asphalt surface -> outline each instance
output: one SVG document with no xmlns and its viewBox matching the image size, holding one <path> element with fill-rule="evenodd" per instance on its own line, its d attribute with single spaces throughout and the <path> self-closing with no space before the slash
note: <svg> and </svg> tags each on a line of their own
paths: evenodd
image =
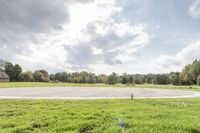
<svg viewBox="0 0 200 133">
<path fill-rule="evenodd" d="M 36 87 L 30 88 L 26 87 L 28 88 L 0 88 L 0 99 L 105 99 L 126 98 L 130 98 L 133 93 L 134 98 L 187 98 L 200 97 L 200 92 L 181 90 L 174 90 L 160 89 L 140 88 L 114 88 L 106 87 L 108 88 L 100 87 Z"/>
</svg>

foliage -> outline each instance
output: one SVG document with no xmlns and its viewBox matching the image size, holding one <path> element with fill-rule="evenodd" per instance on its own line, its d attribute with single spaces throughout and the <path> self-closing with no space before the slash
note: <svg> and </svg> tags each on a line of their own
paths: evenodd
<svg viewBox="0 0 200 133">
<path fill-rule="evenodd" d="M 127 84 L 128 82 L 127 78 L 125 77 L 123 77 L 122 80 L 122 84 Z"/>
<path fill-rule="evenodd" d="M 180 72 L 180 76 L 181 84 L 188 85 L 196 84 L 197 82 L 197 78 L 199 74 L 200 76 L 200 61 L 196 60 L 193 62 L 193 63 L 186 66 L 185 67 L 181 73 Z"/>
<path fill-rule="evenodd" d="M 3 60 L 0 59 L 0 71 L 4 71 L 5 69 L 5 65 L 7 61 Z"/>
<path fill-rule="evenodd" d="M 164 85 L 168 84 L 168 76 L 165 74 L 161 74 L 163 75 L 160 74 L 156 75 L 156 79 L 155 77 L 156 81 L 156 84 L 164 84 Z"/>
<path fill-rule="evenodd" d="M 49 82 L 50 81 L 50 77 L 47 71 L 43 70 L 36 70 L 34 73 L 34 80 L 38 82 Z"/>
<path fill-rule="evenodd" d="M 108 84 L 113 85 L 117 83 L 118 83 L 118 79 L 117 74 L 113 72 L 112 74 L 108 76 Z"/>
<path fill-rule="evenodd" d="M 53 74 L 49 75 L 47 71 L 43 70 L 37 70 L 33 73 L 30 71 L 21 73 L 22 71 L 21 67 L 18 64 L 14 65 L 11 63 L 0 60 L 0 66 L 1 70 L 5 70 L 5 71 L 9 76 L 11 81 L 29 81 L 44 82 L 48 82 L 50 81 L 55 82 L 76 83 L 88 83 L 92 84 L 97 83 L 101 83 L 113 85 L 122 83 L 123 84 L 145 84 L 143 83 L 150 84 L 160 84 L 167 85 L 165 84 L 182 85 L 191 85 L 198 84 L 198 75 L 200 75 L 200 61 L 196 60 L 191 64 L 186 65 L 183 70 L 179 73 L 180 72 L 172 72 L 168 74 L 130 74 L 124 73 L 121 75 L 116 74 L 118 73 L 113 73 L 109 75 L 103 74 L 98 75 L 98 74 L 93 73 L 84 71 L 80 72 L 74 72 L 70 73 L 66 72 L 60 72 Z"/>
<path fill-rule="evenodd" d="M 145 79 L 145 83 L 150 84 L 152 83 L 152 78 L 149 76 L 148 75 Z"/>
<path fill-rule="evenodd" d="M 20 81 L 27 82 L 29 82 L 34 81 L 34 77 L 32 72 L 30 71 L 25 71 L 27 72 L 22 72 L 20 75 Z"/>
<path fill-rule="evenodd" d="M 170 73 L 169 79 L 171 84 L 174 85 L 180 85 L 180 81 L 179 74 L 178 72 L 174 73 Z"/>
<path fill-rule="evenodd" d="M 197 85 L 199 85 L 200 87 L 200 74 L 197 78 Z"/>
<path fill-rule="evenodd" d="M 22 70 L 21 66 L 17 64 L 13 65 L 12 63 L 8 62 L 6 62 L 4 68 L 4 70 L 8 75 L 10 79 L 10 81 L 19 81 L 20 79 L 20 74 L 22 71 Z"/>
</svg>

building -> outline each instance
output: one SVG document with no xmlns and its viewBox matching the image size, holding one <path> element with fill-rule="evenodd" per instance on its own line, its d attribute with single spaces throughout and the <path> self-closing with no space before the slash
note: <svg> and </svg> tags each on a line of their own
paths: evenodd
<svg viewBox="0 0 200 133">
<path fill-rule="evenodd" d="M 0 72 L 0 82 L 9 82 L 9 77 L 5 72 L 1 71 Z"/>
</svg>

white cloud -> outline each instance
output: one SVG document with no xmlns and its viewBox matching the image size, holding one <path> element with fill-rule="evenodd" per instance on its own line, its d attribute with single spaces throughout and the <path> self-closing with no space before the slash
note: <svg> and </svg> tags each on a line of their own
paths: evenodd
<svg viewBox="0 0 200 133">
<path fill-rule="evenodd" d="M 196 18 L 200 17 L 200 0 L 194 0 L 194 1 L 190 7 L 189 10 L 189 15 L 195 18 Z"/>
<path fill-rule="evenodd" d="M 150 39 L 150 35 L 145 32 L 146 25 L 144 24 L 132 25 L 126 20 L 117 21 L 111 16 L 118 15 L 122 9 L 122 8 L 118 6 L 112 1 L 96 1 L 87 5 L 74 5 L 75 7 L 69 8 L 71 15 L 76 17 L 71 17 L 71 21 L 67 27 L 71 32 L 67 32 L 71 34 L 73 32 L 75 36 L 73 37 L 71 36 L 72 43 L 68 44 L 65 44 L 66 51 L 69 57 L 66 60 L 66 65 L 68 62 L 72 69 L 74 64 L 76 70 L 78 65 L 81 69 L 81 65 L 86 68 L 91 68 L 86 66 L 101 64 L 107 64 L 112 65 L 117 64 L 121 64 L 132 56 L 132 60 L 134 57 L 134 53 L 140 48 L 144 46 L 149 43 Z M 83 21 L 76 15 L 72 14 L 83 14 L 84 17 L 86 17 Z M 95 68 L 98 69 L 98 67 Z"/>
<path fill-rule="evenodd" d="M 53 2 L 46 0 L 40 0 L 29 2 L 24 0 L 20 0 L 21 6 L 17 3 L 8 3 L 7 1 L 3 1 L 4 4 L 16 7 L 11 10 L 7 11 L 9 9 L 3 8 L 3 14 L 0 18 L 6 21 L 0 22 L 0 27 L 4 27 L 4 30 L 0 30 L 0 52 L 0 56 L 16 63 L 22 64 L 25 69 L 37 69 L 42 68 L 52 72 L 65 70 L 69 71 L 88 70 L 103 73 L 107 68 L 112 69 L 116 66 L 113 64 L 118 65 L 135 59 L 138 50 L 148 44 L 152 37 L 146 32 L 147 24 L 132 24 L 127 20 L 115 20 L 115 16 L 120 14 L 123 9 L 113 0 L 97 0 L 81 3 L 77 1 L 75 2 L 70 0 L 66 1 L 59 0 L 59 2 Z M 8 15 L 12 15 L 12 18 L 4 16 L 8 11 Z M 39 8 L 36 12 L 34 8 L 39 4 Z M 33 8 L 34 11 L 28 11 Z"/>
<path fill-rule="evenodd" d="M 152 64 L 157 65 L 157 67 L 162 71 L 166 71 L 167 69 L 168 73 L 170 71 L 179 71 L 186 65 L 190 63 L 196 59 L 200 59 L 200 51 L 199 53 L 200 47 L 200 39 L 198 40 L 196 40 L 196 41 L 189 44 L 184 48 L 180 51 L 178 52 L 174 55 L 161 55 L 158 59 L 154 60 L 151 61 Z"/>
</svg>

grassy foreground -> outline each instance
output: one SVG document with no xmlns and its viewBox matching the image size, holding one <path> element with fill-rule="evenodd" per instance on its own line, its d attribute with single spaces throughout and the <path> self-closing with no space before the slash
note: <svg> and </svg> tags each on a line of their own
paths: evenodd
<svg viewBox="0 0 200 133">
<path fill-rule="evenodd" d="M 54 83 L 48 82 L 50 83 L 36 82 L 9 82 L 7 83 L 0 83 L 0 88 L 7 88 L 24 87 L 67 87 L 71 86 L 78 87 L 78 86 L 85 87 L 126 87 L 133 88 L 131 87 L 138 88 L 153 88 L 170 89 L 179 89 L 196 90 L 200 90 L 200 86 L 191 86 L 193 88 L 190 88 L 190 86 L 181 86 L 167 85 L 159 85 L 149 84 L 133 85 L 128 85 L 118 84 L 114 85 L 100 84 L 86 84 L 70 83 Z"/>
<path fill-rule="evenodd" d="M 77 132 L 88 133 L 92 132 L 99 133 L 105 132 L 106 133 L 114 133 L 112 132 L 120 133 L 125 132 L 123 133 L 141 132 L 148 133 L 152 132 L 157 133 L 184 133 L 182 132 L 199 133 L 200 131 L 200 99 L 143 99 L 131 100 L 127 99 L 125 100 L 73 100 L 70 101 L 54 100 L 0 100 L 0 132 L 5 133 L 10 133 L 45 132 L 49 133 L 54 132 Z"/>
</svg>

